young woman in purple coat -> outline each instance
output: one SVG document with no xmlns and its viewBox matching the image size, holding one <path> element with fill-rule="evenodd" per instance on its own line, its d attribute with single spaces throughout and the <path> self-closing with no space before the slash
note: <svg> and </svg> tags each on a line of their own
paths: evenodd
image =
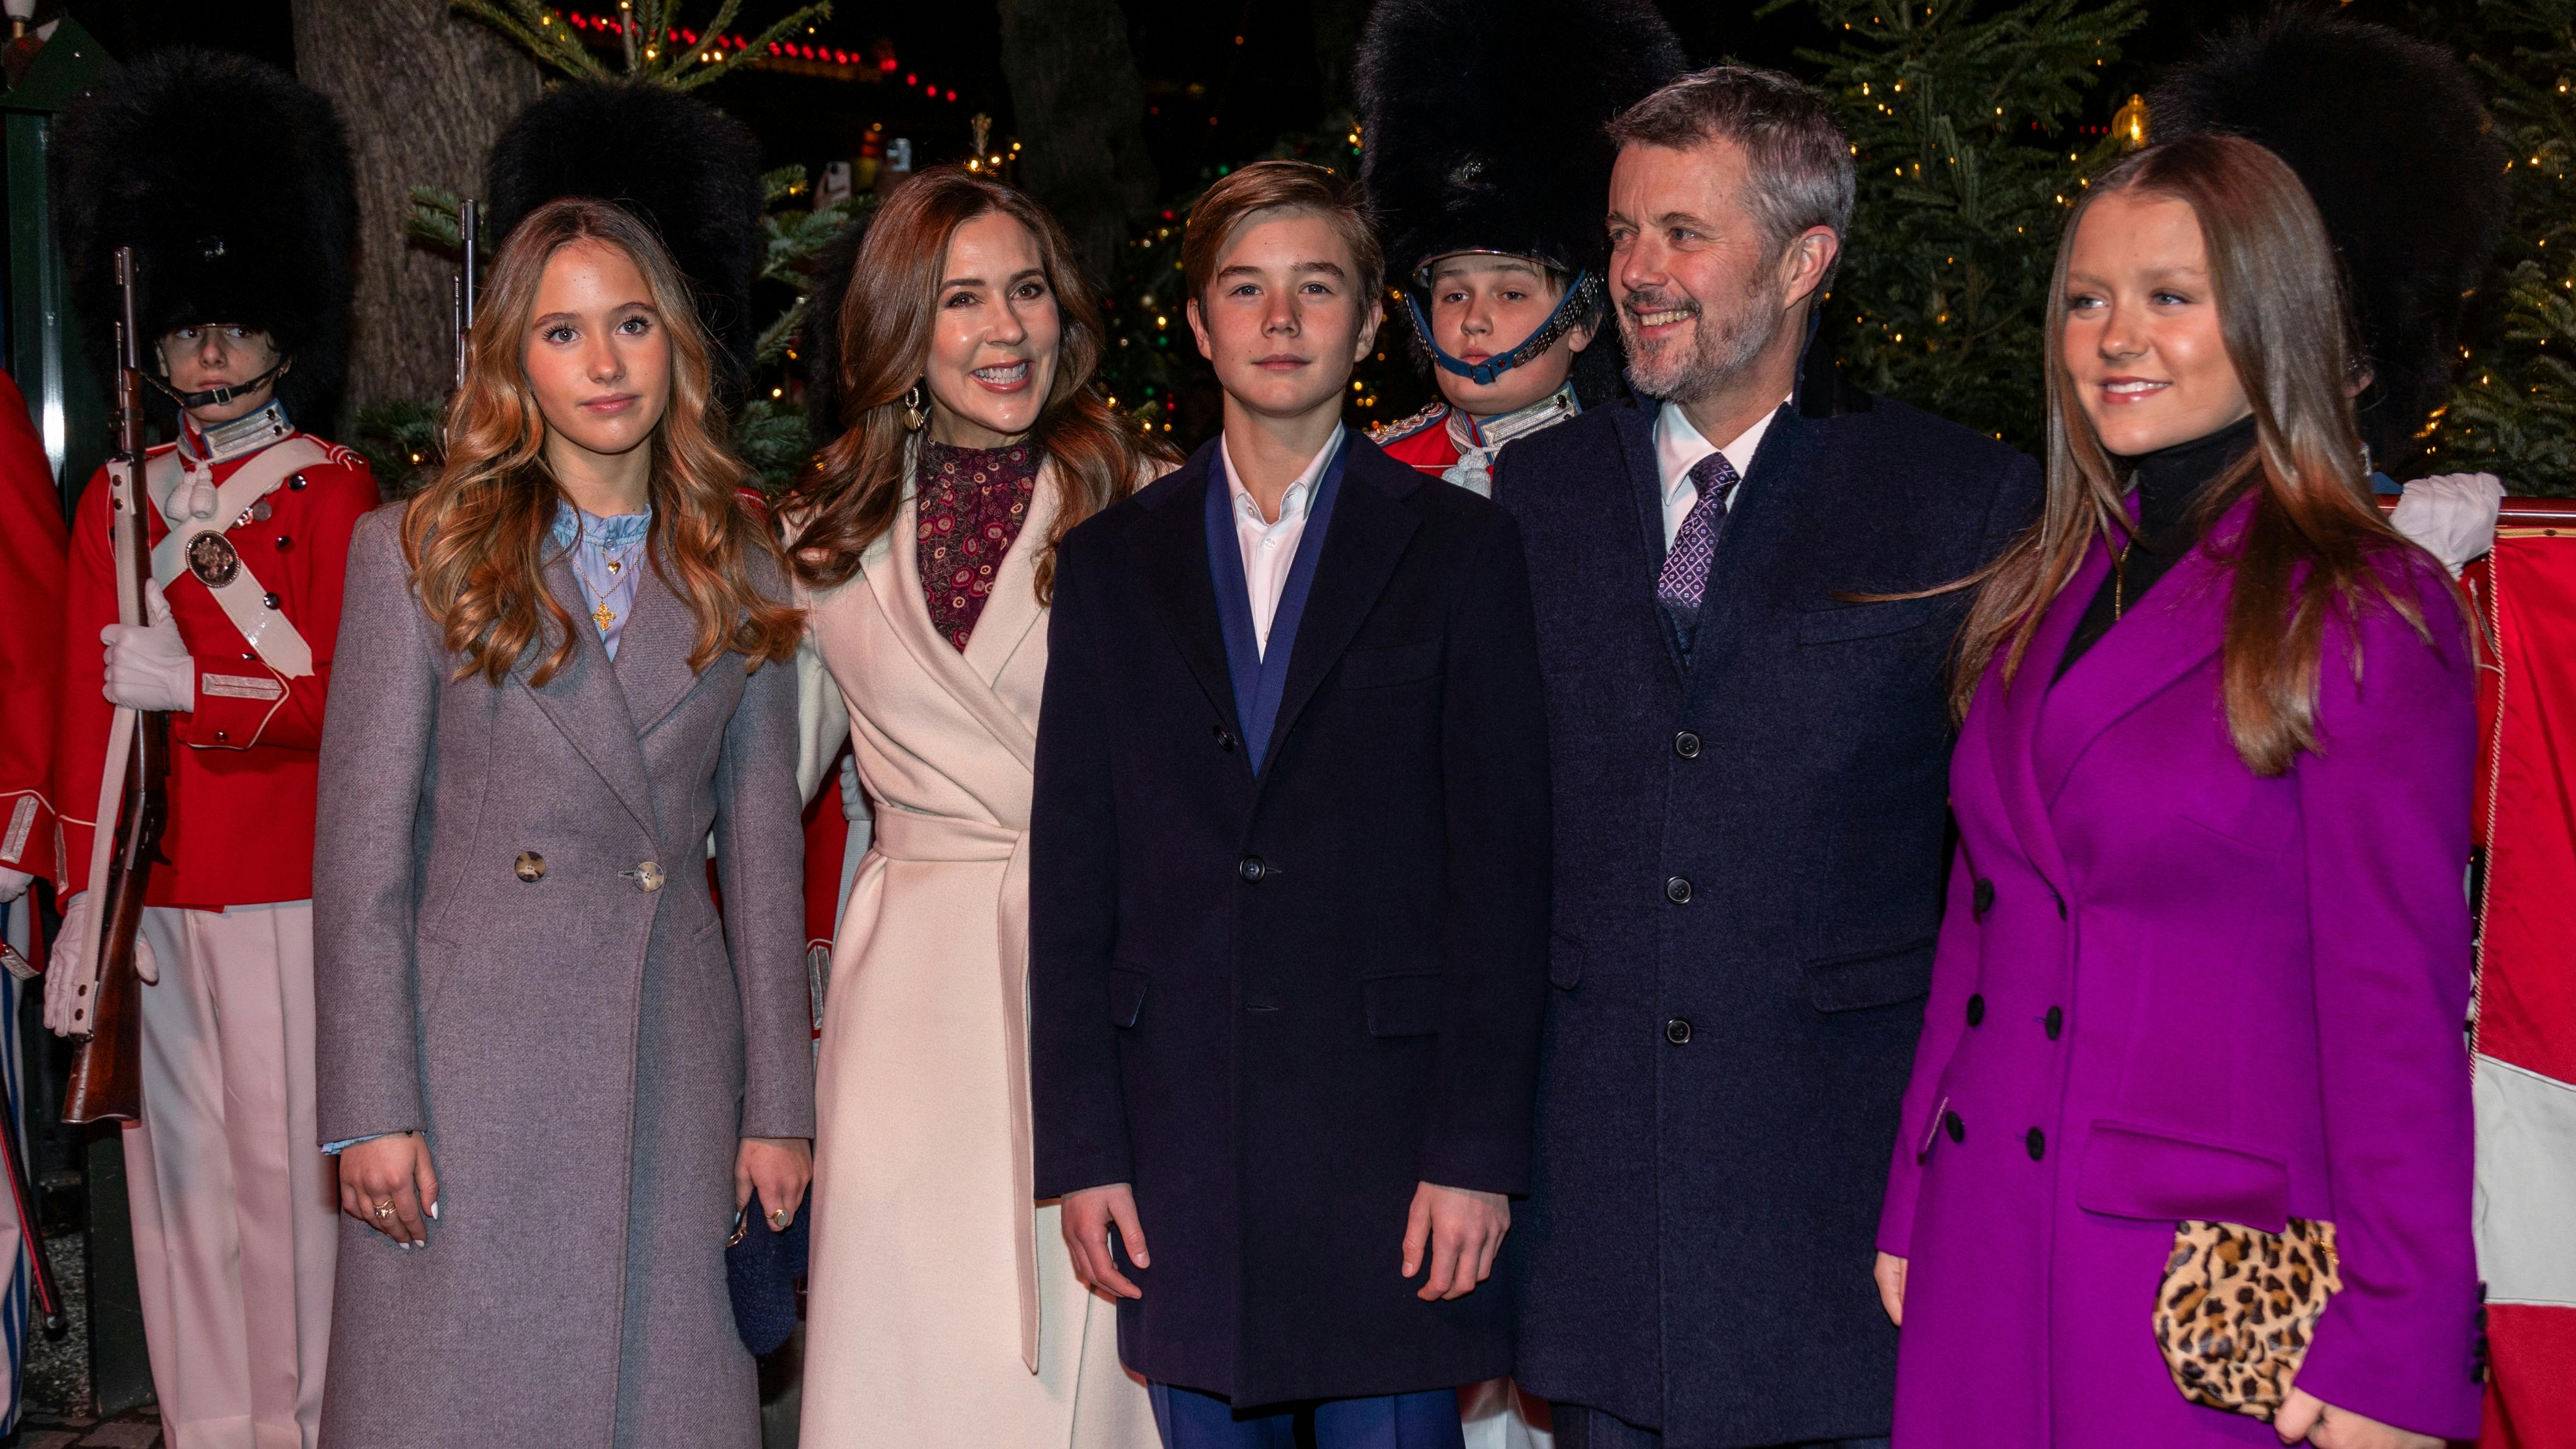
<svg viewBox="0 0 2576 1449">
<path fill-rule="evenodd" d="M 2349 395 L 2368 375 L 2350 353 L 2334 254 L 2302 183 L 2274 155 L 2243 139 L 2194 135 L 2140 153 L 2095 183 L 2069 219 L 2048 328 L 2051 423 L 2044 518 L 1983 575 L 1962 641 L 1951 792 L 1961 834 L 1927 1015 L 1883 1209 L 1877 1277 L 1901 1329 L 1895 1435 L 1898 1449 L 2313 1444 L 2332 1449 L 2418 1449 L 2478 1433 L 2469 1074 L 2462 1034 L 2471 981 L 2465 892 L 2474 738 L 2471 636 L 2443 568 L 2387 527 L 2371 503 Z M 2180 1221 L 2217 1221 L 2277 1233 L 2289 1218 L 2333 1223 L 2343 1280 L 2270 1422 L 2187 1401 L 2160 1352 L 2154 1317 Z"/>
</svg>

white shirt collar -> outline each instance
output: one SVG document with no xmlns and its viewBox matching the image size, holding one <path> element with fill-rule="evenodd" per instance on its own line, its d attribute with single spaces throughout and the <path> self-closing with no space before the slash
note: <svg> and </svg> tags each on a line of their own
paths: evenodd
<svg viewBox="0 0 2576 1449">
<path fill-rule="evenodd" d="M 1312 492 L 1341 444 L 1346 429 L 1337 429 L 1288 487 L 1281 500 L 1278 523 L 1304 518 L 1310 505 Z M 1250 494 L 1231 458 L 1230 446 L 1220 434 L 1220 454 L 1237 517 L 1263 527 L 1276 526 L 1263 516 L 1259 505 Z"/>
<path fill-rule="evenodd" d="M 1674 401 L 1666 401 L 1660 405 L 1655 426 L 1655 442 L 1663 499 L 1668 509 L 1677 502 L 1684 487 L 1697 491 L 1689 476 L 1692 468 L 1713 452 L 1723 454 L 1740 479 L 1747 478 L 1754 457 L 1779 409 L 1767 412 L 1723 447 L 1709 442 Z"/>
</svg>

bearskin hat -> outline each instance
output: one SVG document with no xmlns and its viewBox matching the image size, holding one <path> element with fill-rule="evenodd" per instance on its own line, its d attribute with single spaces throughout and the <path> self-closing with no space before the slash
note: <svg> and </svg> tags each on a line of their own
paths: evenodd
<svg viewBox="0 0 2576 1449">
<path fill-rule="evenodd" d="M 1650 0 L 1380 0 L 1369 19 L 1356 62 L 1364 145 L 1360 175 L 1394 281 L 1403 286 L 1428 259 L 1461 251 L 1494 251 L 1540 259 L 1571 276 L 1607 266 L 1604 213 L 1615 150 L 1604 129 L 1621 112 L 1688 69 L 1682 47 Z M 1615 332 L 1603 327 L 1578 364 L 1577 390 L 1590 402 L 1619 390 L 1620 367 Z"/>
<path fill-rule="evenodd" d="M 745 124 L 675 90 L 650 83 L 583 81 L 560 85 L 522 112 L 496 141 L 489 158 L 486 186 L 492 235 L 500 239 L 540 205 L 569 195 L 596 198 L 627 208 L 655 230 L 694 289 L 699 313 L 715 345 L 715 395 L 729 409 L 738 408 L 748 387 L 758 340 L 750 295 L 763 251 L 760 223 L 765 205 L 758 140 Z"/>
<path fill-rule="evenodd" d="M 1606 123 L 1688 67 L 1679 43 L 1650 0 L 1381 0 L 1369 19 L 1357 60 L 1364 143 L 1361 178 L 1395 277 L 1406 280 L 1431 257 L 1462 251 L 1498 251 L 1541 259 L 1570 273 L 1606 264 L 1603 217 L 1615 149 L 1605 134 Z"/>
<path fill-rule="evenodd" d="M 212 322 L 265 330 L 291 363 L 276 394 L 299 425 L 328 428 L 338 405 L 348 355 L 357 223 L 354 178 L 344 130 L 329 101 L 274 67 L 242 55 L 170 48 L 141 56 L 72 104 L 54 128 L 54 188 L 75 309 L 103 374 L 112 370 L 111 327 L 122 311 L 113 258 L 118 246 L 132 247 L 136 260 L 137 348 L 149 362 L 152 342 L 176 327 Z M 256 143 L 247 157 L 211 158 L 206 146 L 210 126 Z M 158 392 L 147 392 L 147 406 L 166 421 L 172 407 Z"/>
<path fill-rule="evenodd" d="M 2278 154 L 2303 180 L 2340 255 L 2357 333 L 2353 344 L 2374 375 L 2358 401 L 2362 432 L 2377 459 L 2397 459 L 2415 450 L 2414 438 L 2446 395 L 2467 293 L 2479 283 L 2505 225 L 2508 203 L 2505 159 L 2471 75 L 2449 52 L 2377 25 L 2286 9 L 2215 44 L 2205 56 L 2167 78 L 2148 98 L 2150 126 L 2156 141 L 2200 130 L 2244 136 Z"/>
</svg>

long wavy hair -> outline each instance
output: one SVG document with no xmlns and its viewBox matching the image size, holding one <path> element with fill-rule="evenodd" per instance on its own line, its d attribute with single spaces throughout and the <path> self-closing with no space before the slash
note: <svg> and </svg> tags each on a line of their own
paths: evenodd
<svg viewBox="0 0 2576 1449">
<path fill-rule="evenodd" d="M 1036 563 L 1035 586 L 1040 603 L 1051 602 L 1056 545 L 1071 528 L 1132 491 L 1154 463 L 1173 461 L 1169 448 L 1122 424 L 1094 385 L 1105 342 L 1101 313 L 1060 226 L 1043 207 L 1016 189 L 950 165 L 925 170 L 895 189 L 870 222 L 837 323 L 842 430 L 798 481 L 786 512 L 797 524 L 793 570 L 809 587 L 832 587 L 850 578 L 866 549 L 891 528 L 902 503 L 912 430 L 904 424 L 904 398 L 925 376 L 949 244 L 960 226 L 997 212 L 1019 221 L 1033 236 L 1062 327 L 1051 391 L 1028 440 L 1053 466 L 1061 492 L 1053 526 Z"/>
<path fill-rule="evenodd" d="M 466 375 L 446 413 L 446 458 L 435 480 L 411 503 L 403 522 L 402 542 L 421 602 L 460 661 L 460 677 L 478 673 L 496 684 L 533 649 L 546 649 L 530 680 L 542 686 L 570 661 L 574 645 L 573 618 L 543 576 L 561 490 L 543 459 L 547 427 L 523 362 L 543 270 L 560 249 L 585 241 L 617 249 L 638 267 L 671 348 L 670 397 L 651 441 L 649 558 L 657 576 L 689 605 L 699 627 L 689 666 L 701 671 L 728 648 L 746 656 L 746 670 L 789 659 L 799 639 L 801 612 L 766 595 L 754 580 L 752 560 L 762 553 L 779 562 L 770 530 L 737 496 L 753 475 L 727 448 L 725 413 L 710 398 L 710 347 L 684 281 L 657 237 L 631 213 L 593 198 L 564 198 L 537 208 L 508 235 L 495 262 L 469 342 Z"/>
<path fill-rule="evenodd" d="M 2241 138 L 2197 133 L 2147 148 L 2096 180 L 2068 217 L 2058 253 L 2046 324 L 2048 434 L 2044 514 L 1996 562 L 1967 581 L 1978 589 L 1961 638 L 1952 687 L 1953 711 L 1963 717 L 1983 675 L 1999 653 L 2001 682 L 2010 687 L 2047 612 L 2098 542 L 2118 550 L 2133 534 L 2124 503 L 2129 469 L 2107 453 L 2079 401 L 2064 354 L 2069 256 L 2082 219 L 2106 196 L 2130 191 L 2180 199 L 2194 208 L 2205 242 L 2224 346 L 2256 420 L 2257 445 L 2197 502 L 2193 522 L 2203 531 L 2251 492 L 2256 500 L 2241 534 L 2207 540 L 2226 567 L 2230 585 L 2222 638 L 2223 699 L 2231 741 L 2254 774 L 2277 776 L 2318 745 L 2315 711 L 2324 631 L 2330 616 L 2349 620 L 2376 598 L 2431 638 L 2416 602 L 2393 588 L 2384 565 L 2405 566 L 2408 547 L 2371 501 L 2351 396 L 2350 326 L 2332 248 L 2310 197 L 2295 173 L 2267 149 Z M 2351 668 L 2361 669 L 2356 636 Z"/>
</svg>

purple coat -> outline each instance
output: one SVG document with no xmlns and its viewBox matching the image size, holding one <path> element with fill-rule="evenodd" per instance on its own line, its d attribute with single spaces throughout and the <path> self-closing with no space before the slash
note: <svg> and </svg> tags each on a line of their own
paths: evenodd
<svg viewBox="0 0 2576 1449">
<path fill-rule="evenodd" d="M 2317 717 L 2324 746 L 2278 778 L 2256 778 L 2235 754 L 2222 715 L 2218 652 L 2228 576 L 2205 548 L 2184 559 L 2052 687 L 2049 677 L 2110 564 L 2100 548 L 2052 607 L 2009 693 L 1990 671 L 1967 718 L 1950 773 L 1961 845 L 1878 1235 L 1881 1250 L 1911 1259 L 1897 1373 L 1896 1449 L 2278 1445 L 2268 1424 L 2187 1404 L 2168 1377 L 2152 1333 L 2153 1302 L 2178 1219 L 2216 1219 L 2277 1231 L 2289 1215 L 2337 1223 L 2345 1286 L 2321 1319 L 2298 1385 L 2329 1403 L 2422 1433 L 2474 1438 L 2481 1404 L 2473 1367 L 2478 1291 L 2471 1239 L 2471 1077 L 2462 1037 L 2472 970 L 2465 890 L 2475 738 L 2473 680 L 2461 611 L 2439 569 L 2419 554 L 2392 555 L 2382 575 L 2421 607 L 2433 644 L 2374 597 L 2356 626 L 2365 667 L 2356 682 L 2350 627 L 2327 627 Z M 2251 512 L 2242 502 L 2211 532 L 2231 538 Z"/>
</svg>

